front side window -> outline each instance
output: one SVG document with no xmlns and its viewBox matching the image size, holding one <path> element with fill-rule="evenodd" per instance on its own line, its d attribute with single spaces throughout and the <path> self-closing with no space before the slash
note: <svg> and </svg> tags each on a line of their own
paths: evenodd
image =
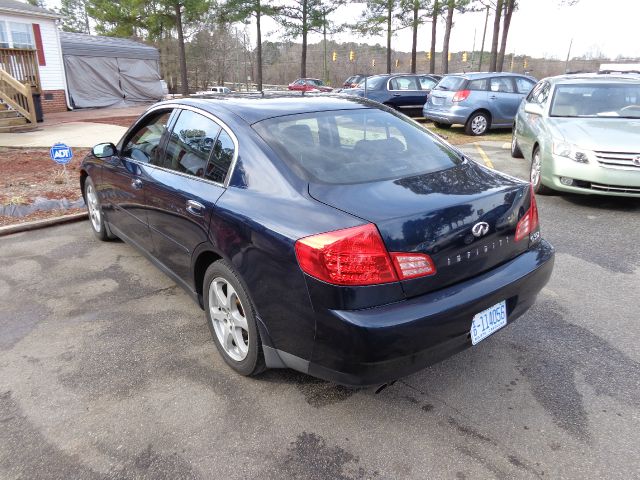
<svg viewBox="0 0 640 480">
<path fill-rule="evenodd" d="M 516 88 L 518 93 L 524 94 L 528 94 L 534 86 L 534 82 L 525 78 L 521 77 L 515 77 Z"/>
<path fill-rule="evenodd" d="M 150 115 L 143 123 L 130 137 L 126 143 L 122 153 L 124 157 L 130 158 L 145 163 L 150 162 L 155 164 L 159 159 L 160 148 L 159 148 L 162 137 L 166 130 L 171 111 L 164 111 Z"/>
<path fill-rule="evenodd" d="M 9 22 L 9 28 L 11 33 L 13 48 L 20 49 L 31 49 L 35 48 L 35 43 L 33 38 L 33 34 L 32 27 L 30 24 L 14 22 Z"/>
<path fill-rule="evenodd" d="M 542 105 L 547 101 L 549 95 L 550 89 L 550 83 L 543 81 L 537 84 L 532 90 L 526 98 L 527 102 L 536 103 Z"/>
<path fill-rule="evenodd" d="M 505 93 L 514 93 L 514 87 L 512 82 L 510 78 L 506 77 L 495 77 L 490 79 L 490 89 L 492 92 Z"/>
<path fill-rule="evenodd" d="M 357 109 L 353 110 L 327 111 L 277 117 L 257 122 L 254 127 L 259 134 L 299 175 L 308 180 L 332 184 L 371 182 L 386 179 L 398 179 L 448 169 L 461 161 L 454 151 L 435 139 L 416 123 L 388 112 L 376 109 Z"/>
<path fill-rule="evenodd" d="M 208 161 L 221 128 L 218 124 L 203 115 L 187 110 L 182 110 L 172 129 L 170 137 L 166 147 L 166 153 L 161 166 L 172 170 L 197 176 L 203 176 Z"/>
</svg>

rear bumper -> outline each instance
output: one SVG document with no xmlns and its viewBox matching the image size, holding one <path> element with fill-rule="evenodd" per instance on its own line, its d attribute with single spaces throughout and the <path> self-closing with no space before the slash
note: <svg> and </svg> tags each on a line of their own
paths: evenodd
<svg viewBox="0 0 640 480">
<path fill-rule="evenodd" d="M 438 110 L 426 103 L 423 109 L 423 115 L 426 119 L 441 123 L 452 124 L 465 124 L 471 112 L 471 110 L 465 107 L 455 105 L 445 110 Z"/>
<path fill-rule="evenodd" d="M 313 354 L 308 366 L 308 374 L 345 385 L 372 385 L 384 383 L 413 373 L 471 346 L 469 331 L 473 315 L 503 300 L 507 301 L 508 323 L 512 322 L 524 313 L 533 303 L 538 293 L 549 280 L 553 268 L 554 248 L 544 240 L 534 248 L 501 266 L 472 279 L 450 287 L 414 298 L 379 307 L 353 311 L 330 310 L 326 323 L 319 320 Z"/>
</svg>

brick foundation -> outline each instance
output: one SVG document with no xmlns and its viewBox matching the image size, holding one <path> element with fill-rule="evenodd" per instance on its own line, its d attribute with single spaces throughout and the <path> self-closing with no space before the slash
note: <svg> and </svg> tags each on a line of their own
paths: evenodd
<svg viewBox="0 0 640 480">
<path fill-rule="evenodd" d="M 64 90 L 43 90 L 41 97 L 42 108 L 43 114 L 59 112 L 63 112 L 67 111 L 67 107 L 65 94 Z"/>
</svg>

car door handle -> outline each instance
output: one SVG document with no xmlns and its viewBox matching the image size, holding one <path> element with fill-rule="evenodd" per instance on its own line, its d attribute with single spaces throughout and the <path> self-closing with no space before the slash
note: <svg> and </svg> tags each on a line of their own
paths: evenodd
<svg viewBox="0 0 640 480">
<path fill-rule="evenodd" d="M 394 93 L 393 95 L 394 97 L 398 97 L 402 95 L 399 93 Z"/>
<path fill-rule="evenodd" d="M 141 189 L 143 186 L 143 182 L 139 179 L 137 178 L 132 180 L 131 185 L 134 189 Z"/>
<path fill-rule="evenodd" d="M 496 99 L 498 97 L 495 95 L 493 95 L 488 98 L 492 99 Z"/>
<path fill-rule="evenodd" d="M 186 203 L 186 210 L 193 215 L 198 216 L 202 216 L 205 208 L 202 204 L 196 201 L 192 200 L 188 200 Z"/>
</svg>

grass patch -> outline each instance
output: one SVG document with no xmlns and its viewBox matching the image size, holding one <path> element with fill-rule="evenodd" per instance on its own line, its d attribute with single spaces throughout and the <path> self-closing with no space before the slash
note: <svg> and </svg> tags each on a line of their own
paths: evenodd
<svg viewBox="0 0 640 480">
<path fill-rule="evenodd" d="M 484 141 L 497 141 L 511 143 L 511 129 L 501 129 L 489 130 L 485 135 L 479 136 L 470 136 L 465 133 L 463 126 L 455 125 L 447 129 L 442 129 L 438 128 L 431 122 L 424 119 L 417 119 L 417 121 L 430 130 L 444 137 L 451 145 L 459 145 Z"/>
</svg>

